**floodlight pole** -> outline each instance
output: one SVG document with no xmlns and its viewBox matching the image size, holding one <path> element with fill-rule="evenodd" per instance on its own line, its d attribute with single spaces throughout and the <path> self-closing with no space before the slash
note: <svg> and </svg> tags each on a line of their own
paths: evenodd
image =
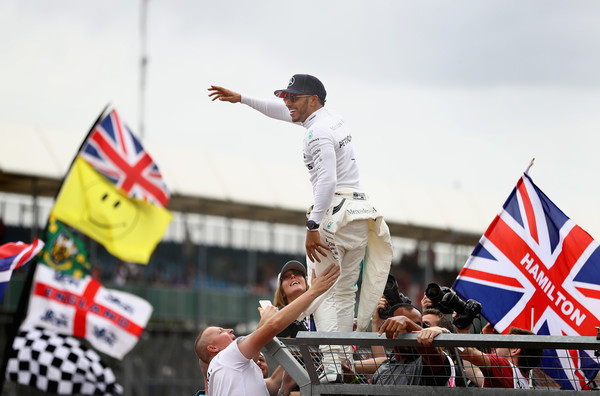
<svg viewBox="0 0 600 396">
<path fill-rule="evenodd" d="M 146 80 L 147 65 L 148 61 L 146 42 L 147 18 L 147 12 L 148 0 L 142 0 L 140 18 L 140 75 L 139 98 L 139 129 L 138 131 L 140 140 L 143 140 L 145 130 L 145 102 Z"/>
</svg>

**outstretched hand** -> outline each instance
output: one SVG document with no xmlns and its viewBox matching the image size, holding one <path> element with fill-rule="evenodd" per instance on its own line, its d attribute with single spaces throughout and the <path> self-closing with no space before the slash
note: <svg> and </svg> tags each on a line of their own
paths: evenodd
<svg viewBox="0 0 600 396">
<path fill-rule="evenodd" d="M 317 296 L 322 294 L 330 288 L 336 281 L 340 274 L 340 266 L 336 263 L 332 263 L 326 270 L 322 272 L 320 276 L 317 277 L 314 268 L 312 271 L 312 278 L 310 288 L 309 290 L 315 293 Z"/>
<path fill-rule="evenodd" d="M 261 318 L 258 324 L 257 328 L 261 327 L 264 323 L 277 313 L 280 310 L 276 307 L 271 305 L 269 306 L 264 307 L 266 308 L 258 307 L 258 308 Z"/>
<path fill-rule="evenodd" d="M 241 94 L 238 93 L 219 86 L 211 85 L 208 89 L 209 93 L 210 92 L 208 96 L 211 97 L 212 102 L 216 100 L 231 102 L 232 103 L 237 103 L 241 101 Z"/>
</svg>

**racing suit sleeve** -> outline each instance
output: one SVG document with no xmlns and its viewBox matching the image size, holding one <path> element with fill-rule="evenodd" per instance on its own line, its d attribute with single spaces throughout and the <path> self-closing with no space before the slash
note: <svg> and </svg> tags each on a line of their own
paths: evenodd
<svg viewBox="0 0 600 396">
<path fill-rule="evenodd" d="M 293 122 L 289 113 L 288 109 L 282 101 L 260 99 L 242 95 L 241 102 L 269 117 L 275 119 L 289 122 Z"/>
<path fill-rule="evenodd" d="M 336 157 L 333 138 L 330 135 L 321 131 L 313 129 L 314 137 L 319 139 L 317 144 L 313 145 L 309 145 L 308 151 L 312 157 L 316 172 L 316 180 L 313 181 L 313 190 L 314 206 L 309 219 L 314 221 L 320 224 L 324 216 L 327 209 L 331 204 L 335 191 L 337 181 L 336 164 Z"/>
</svg>

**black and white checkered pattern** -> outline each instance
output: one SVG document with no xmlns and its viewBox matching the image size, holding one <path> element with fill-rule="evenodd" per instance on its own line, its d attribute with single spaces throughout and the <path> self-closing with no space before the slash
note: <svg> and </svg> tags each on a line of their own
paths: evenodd
<svg viewBox="0 0 600 396">
<path fill-rule="evenodd" d="M 77 339 L 61 335 L 39 328 L 21 328 L 13 344 L 13 350 L 8 362 L 6 373 L 7 378 L 22 385 L 28 385 L 50 393 L 69 395 L 74 394 L 115 396 L 123 394 L 123 389 L 116 381 L 115 375 L 109 367 L 105 366 L 96 352 L 81 344 Z"/>
</svg>

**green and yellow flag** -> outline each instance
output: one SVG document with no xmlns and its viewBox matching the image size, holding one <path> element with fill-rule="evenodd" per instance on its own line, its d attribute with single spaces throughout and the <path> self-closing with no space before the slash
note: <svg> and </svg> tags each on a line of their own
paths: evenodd
<svg viewBox="0 0 600 396">
<path fill-rule="evenodd" d="M 123 260 L 143 264 L 147 264 L 154 249 L 164 234 L 172 216 L 168 210 L 139 199 L 132 198 L 95 170 L 78 155 L 64 182 L 52 211 L 51 215 L 87 235 L 105 246 L 110 253 Z"/>
<path fill-rule="evenodd" d="M 47 265 L 57 270 L 77 278 L 81 278 L 89 272 L 91 268 L 84 242 L 61 222 L 51 215 L 48 221 L 45 239 L 46 243 L 43 250 L 38 255 L 38 261 Z"/>
</svg>

